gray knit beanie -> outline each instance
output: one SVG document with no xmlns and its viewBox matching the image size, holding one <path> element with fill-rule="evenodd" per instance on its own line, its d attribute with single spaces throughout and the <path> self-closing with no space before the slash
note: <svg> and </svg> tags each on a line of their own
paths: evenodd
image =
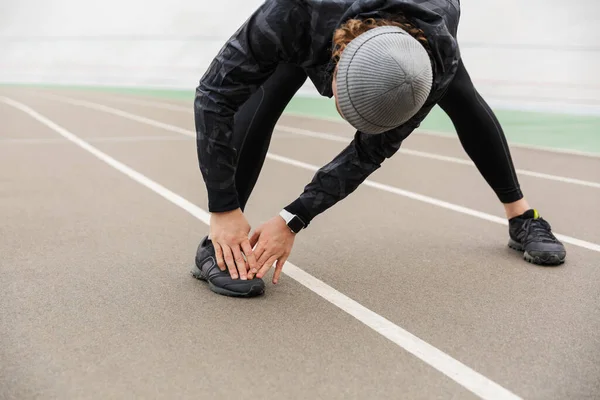
<svg viewBox="0 0 600 400">
<path fill-rule="evenodd" d="M 401 28 L 393 26 L 385 26 L 372 29 L 360 35 L 351 41 L 344 50 L 338 63 L 337 82 L 338 102 L 344 118 L 359 131 L 372 134 L 381 133 L 400 126 L 414 116 L 420 109 L 428 98 L 432 84 L 432 70 L 430 58 L 422 45 L 414 38 Z"/>
</svg>

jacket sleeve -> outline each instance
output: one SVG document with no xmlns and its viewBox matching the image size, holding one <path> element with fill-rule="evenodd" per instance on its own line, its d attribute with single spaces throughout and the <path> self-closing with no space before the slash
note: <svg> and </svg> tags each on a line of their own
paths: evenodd
<svg viewBox="0 0 600 400">
<path fill-rule="evenodd" d="M 435 104 L 433 102 L 423 107 L 410 121 L 395 129 L 381 134 L 370 135 L 360 132 L 356 133 L 351 143 L 343 150 L 328 164 L 318 170 L 311 181 L 304 189 L 303 193 L 294 201 L 284 208 L 288 211 L 299 216 L 303 221 L 307 225 L 318 215 L 348 196 L 375 171 L 380 168 L 384 160 L 394 155 L 399 149 L 404 139 L 417 128 Z"/>
<path fill-rule="evenodd" d="M 259 7 L 228 41 L 213 60 L 196 89 L 194 108 L 199 166 L 208 192 L 208 207 L 210 212 L 220 212 L 232 210 L 239 207 L 234 177 L 237 163 L 238 150 L 232 144 L 234 114 L 239 108 L 268 78 L 273 73 L 280 62 L 293 62 L 302 57 L 302 51 L 306 48 L 304 35 L 305 11 L 299 8 L 296 2 L 291 0 L 267 0 Z"/>
</svg>

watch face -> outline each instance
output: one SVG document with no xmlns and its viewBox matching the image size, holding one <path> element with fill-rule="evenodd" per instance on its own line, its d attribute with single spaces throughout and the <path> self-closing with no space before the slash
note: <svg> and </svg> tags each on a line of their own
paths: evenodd
<svg viewBox="0 0 600 400">
<path fill-rule="evenodd" d="M 300 218 L 296 216 L 295 216 L 289 221 L 288 226 L 292 231 L 292 232 L 297 233 L 303 228 L 304 228 L 304 224 Z"/>
</svg>

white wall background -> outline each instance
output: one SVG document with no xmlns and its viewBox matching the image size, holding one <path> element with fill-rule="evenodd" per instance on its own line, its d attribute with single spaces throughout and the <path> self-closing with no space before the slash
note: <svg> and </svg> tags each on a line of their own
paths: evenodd
<svg viewBox="0 0 600 400">
<path fill-rule="evenodd" d="M 99 3 L 80 0 L 0 0 L 0 82 L 85 84 L 183 88 L 193 89 L 221 45 L 263 0 L 105 0 Z M 592 0 L 461 0 L 463 9 L 459 37 L 465 62 L 480 91 L 496 106 L 600 113 L 600 25 L 598 21 L 600 2 Z M 309 83 L 305 89 L 306 93 L 314 93 Z"/>
</svg>

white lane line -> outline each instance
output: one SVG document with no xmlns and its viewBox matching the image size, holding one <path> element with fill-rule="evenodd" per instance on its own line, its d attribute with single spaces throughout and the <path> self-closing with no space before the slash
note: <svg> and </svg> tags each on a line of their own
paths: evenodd
<svg viewBox="0 0 600 400">
<path fill-rule="evenodd" d="M 9 138 L 5 139 L 0 139 L 0 144 L 46 144 L 61 143 L 65 143 L 64 139 L 58 138 Z"/>
<path fill-rule="evenodd" d="M 499 223 L 503 225 L 508 225 L 506 219 L 434 198 L 369 180 L 365 180 L 363 184 L 370 187 L 423 202 L 443 208 L 458 212 L 488 221 Z M 195 138 L 197 134 L 193 131 L 187 130 L 147 118 L 102 105 L 86 101 L 72 99 L 59 96 L 52 96 L 63 102 L 109 113 L 157 127 L 186 135 Z M 593 251 L 600 252 L 600 245 L 565 235 L 555 233 L 555 236 L 565 243 L 567 243 Z M 268 153 L 267 156 L 273 160 L 313 171 L 316 171 L 319 167 L 289 158 Z"/>
<path fill-rule="evenodd" d="M 424 195 L 369 180 L 364 180 L 363 185 L 412 199 L 439 207 L 454 211 L 481 219 L 501 224 L 507 226 L 508 223 L 506 219 L 441 200 Z M 600 252 L 600 245 L 558 233 L 554 233 L 557 238 L 562 241 L 579 247 L 598 252 Z M 286 157 L 268 153 L 267 158 L 294 166 L 312 171 L 317 171 L 320 167 Z"/>
<path fill-rule="evenodd" d="M 567 177 L 548 174 L 527 170 L 516 169 L 517 174 L 566 183 L 580 185 L 600 189 L 600 183 Z M 405 154 L 425 158 L 475 167 L 475 165 L 472 161 L 465 159 L 414 150 L 404 148 L 400 148 L 398 152 Z M 311 137 L 344 143 L 349 143 L 350 139 L 335 135 L 278 125 L 275 129 L 285 132 Z"/>
<path fill-rule="evenodd" d="M 426 196 L 369 180 L 365 180 L 363 184 L 370 187 L 409 198 L 430 204 L 443 208 L 448 209 L 472 216 L 489 221 L 504 225 L 508 225 L 506 219 L 450 203 Z M 308 170 L 312 171 L 316 171 L 321 167 L 292 159 L 287 157 L 276 155 L 269 153 L 266 158 Z M 598 251 L 600 251 L 600 246 L 598 246 Z"/>
<path fill-rule="evenodd" d="M 518 396 L 482 375 L 378 314 L 367 308 L 289 262 L 286 262 L 283 272 L 307 288 L 354 317 L 361 322 L 375 331 L 480 397 L 484 399 L 521 399 Z M 94 147 L 77 136 L 25 105 L 4 97 L 0 97 L 3 102 L 22 111 L 96 157 L 189 213 L 206 224 L 210 225 L 210 215 L 189 201 Z"/>
<path fill-rule="evenodd" d="M 600 153 L 589 152 L 578 150 L 557 148 L 509 142 L 509 146 L 512 148 L 518 148 L 528 150 L 540 151 L 552 153 L 580 156 L 591 158 L 600 158 Z M 339 124 L 347 124 L 347 122 L 338 118 L 332 118 L 302 114 L 301 113 L 285 112 L 286 115 L 294 117 L 316 120 L 322 120 Z M 414 132 L 421 134 L 446 139 L 457 140 L 458 136 L 448 133 L 429 130 L 418 129 Z M 155 106 L 161 104 L 156 102 Z"/>
<path fill-rule="evenodd" d="M 589 158 L 600 158 L 600 154 L 596 153 L 577 150 L 555 148 L 540 146 L 515 143 L 512 142 L 508 144 L 512 148 L 520 148 L 528 150 L 542 151 L 546 152 L 571 155 L 588 157 Z M 165 109 L 173 111 L 187 112 L 188 113 L 193 112 L 193 107 L 184 107 L 164 102 L 134 99 L 111 96 L 110 99 L 119 102 Z M 347 122 L 339 118 L 316 116 L 290 112 L 285 111 L 285 115 L 301 118 L 316 120 L 320 120 L 342 124 L 347 124 Z M 416 129 L 416 133 L 447 139 L 457 140 L 457 136 L 446 133 L 428 130 Z M 192 104 L 192 99 L 189 103 Z"/>
<path fill-rule="evenodd" d="M 171 136 L 146 136 L 114 137 L 95 137 L 83 138 L 86 140 L 92 142 L 116 142 L 114 143 L 123 142 L 148 142 L 160 141 L 158 142 L 167 141 L 183 141 L 188 139 L 180 136 L 169 135 Z"/>
<path fill-rule="evenodd" d="M 458 205 L 434 198 L 369 180 L 366 180 L 362 183 L 367 186 L 429 204 L 468 215 L 481 219 L 507 226 L 508 223 L 506 219 Z M 593 251 L 600 252 L 600 245 L 598 244 L 582 240 L 569 236 L 557 233 L 554 233 L 557 238 L 563 242 Z M 289 158 L 268 153 L 267 158 L 294 166 L 312 171 L 317 171 L 320 167 Z"/>
<path fill-rule="evenodd" d="M 567 177 L 533 171 L 522 169 L 515 169 L 519 175 L 527 176 L 559 182 L 583 186 L 600 189 L 600 183 L 596 182 Z M 343 143 L 349 143 L 351 138 L 344 137 L 337 135 L 285 126 L 277 124 L 276 130 L 293 134 L 299 135 Z M 475 167 L 475 165 L 471 160 L 415 150 L 408 149 L 403 147 L 399 149 L 399 153 L 440 161 Z M 194 113 L 190 108 L 164 103 L 160 103 L 143 100 L 135 100 L 111 97 L 110 100 L 120 101 L 126 103 L 150 106 L 158 107 L 174 111 L 180 111 L 190 113 Z"/>
<path fill-rule="evenodd" d="M 189 138 L 185 137 L 171 135 L 169 136 L 140 136 L 122 137 L 124 136 L 116 137 L 85 137 L 84 139 L 90 142 L 105 142 L 109 143 L 130 142 L 162 141 L 182 141 L 189 140 Z M 32 144 L 34 145 L 39 144 L 66 143 L 62 138 L 16 138 L 14 139 L 0 139 L 0 145 L 5 144 Z"/>
<path fill-rule="evenodd" d="M 135 105 L 148 106 L 166 110 L 184 112 L 189 113 L 193 113 L 193 99 L 190 99 L 188 108 L 186 107 L 166 102 L 160 102 L 148 100 L 136 99 L 114 96 L 103 96 L 103 97 L 112 101 Z"/>
</svg>

